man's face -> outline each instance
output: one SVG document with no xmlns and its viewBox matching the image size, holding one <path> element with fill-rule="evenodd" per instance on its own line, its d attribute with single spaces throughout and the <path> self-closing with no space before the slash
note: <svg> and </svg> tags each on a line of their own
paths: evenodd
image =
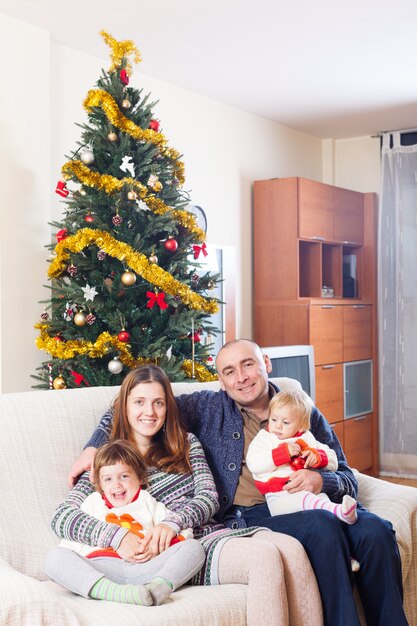
<svg viewBox="0 0 417 626">
<path fill-rule="evenodd" d="M 220 384 L 223 390 L 235 401 L 244 406 L 254 406 L 263 398 L 268 399 L 268 374 L 271 370 L 271 364 L 269 358 L 261 352 L 258 346 L 248 341 L 243 340 L 232 344 L 224 348 L 219 352 L 216 363 Z"/>
</svg>

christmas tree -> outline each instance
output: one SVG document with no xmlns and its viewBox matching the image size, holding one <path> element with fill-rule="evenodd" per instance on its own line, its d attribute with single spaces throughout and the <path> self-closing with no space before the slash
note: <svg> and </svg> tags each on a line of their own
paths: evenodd
<svg viewBox="0 0 417 626">
<path fill-rule="evenodd" d="M 214 380 L 211 337 L 218 332 L 209 317 L 218 310 L 219 301 L 209 295 L 220 277 L 201 270 L 201 261 L 207 254 L 204 231 L 198 226 L 195 216 L 185 208 L 190 204 L 189 195 L 182 188 L 184 181 L 184 167 L 178 152 L 169 146 L 152 111 L 155 105 L 143 91 L 128 86 L 132 68 L 131 61 L 140 62 L 140 53 L 131 41 L 117 41 L 103 30 L 102 36 L 110 47 L 112 64 L 108 71 L 103 70 L 95 88 L 88 93 L 84 103 L 89 121 L 81 126 L 81 139 L 76 150 L 63 166 L 56 192 L 64 198 L 65 212 L 61 222 L 52 222 L 57 242 L 49 247 L 53 252 L 48 271 L 51 295 L 36 327 L 41 331 L 35 344 L 50 355 L 34 376 L 38 381 L 36 387 L 60 389 L 69 387 L 119 384 L 129 369 L 148 362 L 155 363 L 164 368 L 171 380 L 189 379 Z"/>
</svg>

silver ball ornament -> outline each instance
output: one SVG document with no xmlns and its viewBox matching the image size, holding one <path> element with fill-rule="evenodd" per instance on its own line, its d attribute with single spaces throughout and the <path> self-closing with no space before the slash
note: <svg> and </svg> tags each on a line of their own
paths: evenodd
<svg viewBox="0 0 417 626">
<path fill-rule="evenodd" d="M 114 357 L 108 364 L 108 369 L 112 374 L 116 375 L 120 373 L 123 369 L 123 364 L 118 357 Z"/>
<path fill-rule="evenodd" d="M 89 165 L 93 163 L 94 161 L 94 153 L 89 149 L 85 149 L 81 154 L 80 159 L 81 157 L 81 160 L 84 164 Z"/>
</svg>

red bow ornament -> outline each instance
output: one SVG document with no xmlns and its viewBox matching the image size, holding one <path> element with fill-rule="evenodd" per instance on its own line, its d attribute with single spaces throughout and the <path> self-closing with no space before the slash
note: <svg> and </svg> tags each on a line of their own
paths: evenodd
<svg viewBox="0 0 417 626">
<path fill-rule="evenodd" d="M 207 249 L 207 247 L 205 243 L 203 243 L 202 246 L 197 245 L 193 245 L 194 257 L 194 259 L 198 259 L 201 252 L 203 253 L 203 254 L 205 258 L 208 254 L 206 247 Z"/>
<path fill-rule="evenodd" d="M 73 376 L 74 380 L 74 384 L 77 384 L 75 385 L 80 386 L 81 383 L 84 382 L 86 386 L 89 386 L 89 384 L 85 377 L 81 374 L 75 371 L 71 371 L 71 375 Z"/>
<path fill-rule="evenodd" d="M 64 239 L 68 237 L 68 230 L 66 229 L 60 229 L 56 234 L 56 238 L 58 243 Z"/>
<path fill-rule="evenodd" d="M 129 84 L 129 77 L 125 68 L 120 71 L 120 80 L 122 84 L 126 86 L 127 85 Z"/>
<path fill-rule="evenodd" d="M 163 292 L 156 293 L 148 291 L 146 295 L 149 299 L 148 303 L 147 304 L 147 308 L 148 308 L 152 309 L 155 305 L 156 303 L 160 308 L 161 309 L 167 309 L 169 305 L 165 302 L 165 293 Z"/>
<path fill-rule="evenodd" d="M 56 193 L 63 197 L 67 197 L 69 195 L 69 191 L 66 187 L 66 182 L 62 180 L 59 180 L 57 183 L 55 190 Z"/>
</svg>

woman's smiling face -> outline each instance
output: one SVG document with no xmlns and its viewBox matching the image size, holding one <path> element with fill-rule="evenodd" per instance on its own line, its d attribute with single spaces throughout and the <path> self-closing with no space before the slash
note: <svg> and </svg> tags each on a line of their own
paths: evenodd
<svg viewBox="0 0 417 626">
<path fill-rule="evenodd" d="M 148 382 L 146 383 L 140 383 L 133 388 L 128 397 L 127 402 L 127 415 L 129 423 L 132 429 L 135 440 L 138 445 L 146 446 L 151 443 L 154 436 L 163 427 L 166 417 L 166 398 L 164 390 L 161 384 L 157 382 Z"/>
</svg>

